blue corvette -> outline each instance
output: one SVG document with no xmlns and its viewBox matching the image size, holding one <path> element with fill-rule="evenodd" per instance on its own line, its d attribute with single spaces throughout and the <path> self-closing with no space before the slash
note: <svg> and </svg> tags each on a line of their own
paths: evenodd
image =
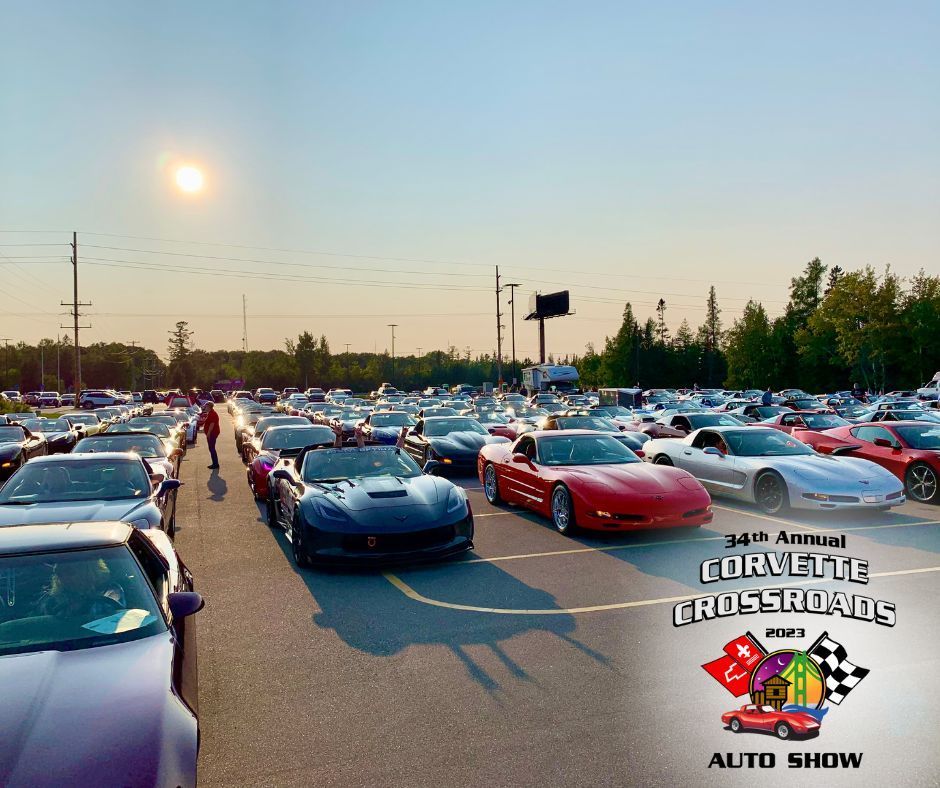
<svg viewBox="0 0 940 788">
<path fill-rule="evenodd" d="M 279 461 L 270 474 L 267 507 L 269 526 L 284 529 L 291 541 L 293 557 L 299 567 L 315 563 L 392 563 L 443 558 L 471 550 L 474 531 L 472 511 L 465 492 L 448 480 L 424 474 L 411 457 L 399 447 L 371 446 L 324 449 L 309 447 L 295 457 Z"/>
<path fill-rule="evenodd" d="M 365 418 L 362 425 L 362 434 L 367 443 L 387 445 L 397 445 L 403 427 L 412 427 L 417 423 L 408 412 L 390 411 L 382 412 L 374 412 Z"/>
</svg>

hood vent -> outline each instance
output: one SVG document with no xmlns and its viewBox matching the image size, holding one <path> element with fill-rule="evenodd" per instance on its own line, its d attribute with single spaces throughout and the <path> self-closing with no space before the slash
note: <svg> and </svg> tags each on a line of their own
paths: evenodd
<svg viewBox="0 0 940 788">
<path fill-rule="evenodd" d="M 396 490 L 368 492 L 369 497 L 375 499 L 381 499 L 405 497 L 408 495 L 407 490 L 403 489 L 398 489 Z"/>
</svg>

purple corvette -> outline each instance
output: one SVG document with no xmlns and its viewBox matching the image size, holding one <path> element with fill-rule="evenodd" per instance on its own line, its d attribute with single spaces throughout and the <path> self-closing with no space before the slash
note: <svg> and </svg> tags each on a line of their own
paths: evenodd
<svg viewBox="0 0 940 788">
<path fill-rule="evenodd" d="M 199 737 L 197 713 L 197 683 L 194 621 L 188 617 L 203 607 L 202 597 L 192 591 L 192 578 L 163 531 L 144 532 L 122 523 L 101 522 L 0 527 L 0 756 L 0 786 L 96 785 L 101 786 L 195 786 Z"/>
</svg>

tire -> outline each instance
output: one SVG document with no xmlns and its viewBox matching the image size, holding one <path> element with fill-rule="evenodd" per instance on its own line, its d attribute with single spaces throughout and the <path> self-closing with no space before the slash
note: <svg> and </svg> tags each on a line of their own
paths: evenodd
<svg viewBox="0 0 940 788">
<path fill-rule="evenodd" d="M 793 734 L 792 728 L 787 723 L 781 722 L 775 726 L 774 732 L 777 737 L 783 740 L 789 739 Z"/>
<path fill-rule="evenodd" d="M 653 461 L 653 464 L 657 465 L 668 466 L 674 466 L 674 464 L 668 456 L 664 455 L 657 455 Z"/>
<path fill-rule="evenodd" d="M 935 503 L 940 501 L 940 481 L 937 474 L 931 466 L 923 462 L 914 462 L 905 475 L 905 486 L 908 496 L 921 503 Z"/>
<path fill-rule="evenodd" d="M 742 730 L 742 726 L 740 720 L 734 717 L 729 724 L 731 729 L 734 733 L 738 733 Z"/>
<path fill-rule="evenodd" d="M 504 502 L 499 492 L 498 485 L 498 476 L 495 467 L 492 463 L 488 463 L 485 467 L 484 472 L 484 492 L 487 500 L 491 505 L 498 506 Z"/>
<path fill-rule="evenodd" d="M 269 493 L 267 498 L 266 515 L 267 524 L 271 528 L 279 528 L 280 526 L 277 513 L 277 506 L 273 497 L 272 491 L 269 488 Z"/>
<path fill-rule="evenodd" d="M 302 531 L 295 516 L 291 529 L 291 538 L 292 554 L 296 565 L 300 568 L 309 567 L 311 563 L 310 559 L 305 550 L 304 545 Z"/>
<path fill-rule="evenodd" d="M 765 514 L 772 515 L 781 513 L 787 510 L 789 505 L 786 486 L 782 478 L 776 473 L 772 471 L 765 471 L 756 478 L 754 485 L 754 498 L 757 505 Z"/>
<path fill-rule="evenodd" d="M 255 500 L 260 500 L 261 498 L 259 495 L 253 482 L 253 476 L 251 468 L 249 467 L 246 472 L 247 479 L 249 488 Z"/>
<path fill-rule="evenodd" d="M 570 491 L 565 485 L 561 484 L 554 488 L 551 499 L 552 521 L 556 529 L 564 535 L 571 536 L 577 531 L 574 515 L 574 509 Z"/>
</svg>

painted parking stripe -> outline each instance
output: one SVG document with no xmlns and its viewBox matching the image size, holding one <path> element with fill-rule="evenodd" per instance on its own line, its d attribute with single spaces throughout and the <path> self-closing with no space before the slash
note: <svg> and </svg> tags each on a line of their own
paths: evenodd
<svg viewBox="0 0 940 788">
<path fill-rule="evenodd" d="M 513 560 L 599 552 L 607 552 L 652 547 L 663 545 L 683 544 L 718 540 L 725 541 L 727 536 L 701 537 L 632 544 L 576 548 L 571 549 L 469 559 L 453 565 L 458 566 L 470 564 L 503 562 Z M 940 525 L 940 520 L 935 521 L 922 521 L 906 523 L 892 523 L 844 528 L 814 529 L 815 533 L 835 533 L 900 528 Z M 768 536 L 776 536 L 780 531 L 768 533 Z"/>
<path fill-rule="evenodd" d="M 713 503 L 711 508 L 734 513 L 741 514 L 751 517 L 789 526 L 793 526 L 813 531 L 819 530 L 818 528 L 793 521 L 754 512 L 748 510 L 728 507 L 717 505 Z"/>
<path fill-rule="evenodd" d="M 497 608 L 446 602 L 423 596 L 394 574 L 384 572 L 384 577 L 406 597 L 426 605 L 467 612 L 487 613 L 503 615 L 569 615 L 599 612 L 689 601 L 705 596 L 701 593 L 670 597 L 573 608 L 531 609 Z M 936 572 L 940 571 L 940 566 L 919 568 L 876 573 L 870 573 L 869 578 L 904 576 Z M 739 591 L 784 588 L 832 582 L 833 578 L 815 578 L 786 584 L 758 587 L 751 589 L 739 589 Z"/>
</svg>

